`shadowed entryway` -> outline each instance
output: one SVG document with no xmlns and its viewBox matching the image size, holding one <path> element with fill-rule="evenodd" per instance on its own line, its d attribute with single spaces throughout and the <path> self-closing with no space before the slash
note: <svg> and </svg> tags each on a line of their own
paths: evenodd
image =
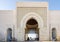
<svg viewBox="0 0 60 42">
<path fill-rule="evenodd" d="M 38 41 L 39 39 L 39 33 L 38 22 L 34 19 L 32 18 L 28 20 L 26 24 L 25 33 L 25 40 L 30 41 Z"/>
<path fill-rule="evenodd" d="M 9 28 L 7 30 L 7 41 L 12 41 L 12 30 L 13 29 Z"/>
<path fill-rule="evenodd" d="M 55 41 L 57 40 L 56 35 L 56 28 L 52 28 L 52 40 Z"/>
</svg>

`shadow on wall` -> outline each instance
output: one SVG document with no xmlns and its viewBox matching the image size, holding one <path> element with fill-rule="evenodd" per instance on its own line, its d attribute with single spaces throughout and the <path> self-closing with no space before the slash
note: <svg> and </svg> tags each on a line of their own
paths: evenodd
<svg viewBox="0 0 60 42">
<path fill-rule="evenodd" d="M 1 31 L 0 33 L 0 41 L 4 41 L 5 39 L 4 35 Z"/>
</svg>

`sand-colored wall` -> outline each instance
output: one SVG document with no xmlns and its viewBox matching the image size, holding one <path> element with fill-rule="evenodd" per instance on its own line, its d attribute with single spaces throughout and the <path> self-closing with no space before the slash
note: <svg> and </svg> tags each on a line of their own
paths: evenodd
<svg viewBox="0 0 60 42">
<path fill-rule="evenodd" d="M 56 10 L 58 11 L 52 10 L 51 9 L 49 15 L 50 13 L 50 33 L 52 36 L 52 28 L 56 28 L 56 35 L 57 33 L 56 37 L 57 35 L 57 40 L 60 40 L 60 11 Z M 50 37 L 51 37 L 51 36 L 50 35 Z"/>
<path fill-rule="evenodd" d="M 27 7 L 29 8 L 24 7 L 26 8 L 21 7 L 20 9 L 18 6 L 17 11 L 17 28 L 21 28 L 20 26 L 20 23 L 23 18 L 26 14 L 30 12 L 34 12 L 41 16 L 43 20 L 43 25 L 44 25 L 42 29 L 40 30 L 41 34 L 40 32 L 41 36 L 40 38 L 42 38 L 39 40 L 48 40 L 50 38 L 48 37 L 47 39 L 48 33 L 49 31 L 47 30 L 49 30 L 47 27 L 47 8 L 46 7 L 42 8 L 44 7 L 38 8 L 34 8 L 30 7 L 32 8 Z M 24 30 L 21 29 L 20 29 L 19 33 L 20 32 L 19 35 L 24 32 L 23 31 Z M 20 39 L 24 38 L 22 35 L 25 35 L 23 34 L 21 35 Z M 21 30 L 22 30 L 22 33 L 21 31 Z M 28 17 L 27 16 L 27 18 L 28 18 Z M 48 32 L 47 32 L 47 31 L 48 31 Z"/>
<path fill-rule="evenodd" d="M 15 19 L 15 15 L 13 14 L 13 10 L 0 10 L 0 40 L 6 40 L 7 39 L 6 35 L 7 37 L 7 30 L 8 28 L 12 28 L 13 30 L 13 27 Z"/>
<path fill-rule="evenodd" d="M 28 2 L 29 3 L 29 5 L 27 3 L 22 3 L 20 2 L 20 3 L 17 3 L 16 10 L 13 11 L 13 10 L 0 10 L 0 40 L 6 40 L 6 36 L 7 34 L 6 34 L 6 31 L 9 27 L 12 28 L 12 29 L 15 28 L 15 31 L 13 31 L 14 33 L 13 34 L 16 34 L 14 35 L 16 39 L 20 41 L 24 41 L 24 34 L 25 34 L 25 31 L 24 28 L 21 28 L 20 25 L 21 25 L 21 21 L 22 19 L 27 13 L 30 13 L 30 12 L 37 13 L 38 15 L 42 17 L 42 20 L 43 20 L 43 28 L 40 28 L 40 31 L 39 31 L 40 32 L 40 37 L 39 38 L 40 38 L 40 40 L 52 40 L 52 29 L 54 27 L 56 28 L 56 31 L 58 31 L 56 33 L 57 34 L 57 40 L 60 40 L 60 11 L 57 10 L 57 11 L 48 10 L 48 4 L 43 2 L 33 2 L 30 4 L 30 2 Z M 22 4 L 20 5 L 20 4 Z M 37 4 L 39 4 L 37 5 Z M 26 4 L 27 4 L 27 5 Z M 31 5 L 32 4 L 32 5 Z M 28 17 L 27 17 L 28 18 Z M 38 20 L 38 19 L 37 19 Z M 40 21 L 40 20 L 39 21 Z M 24 22 L 23 22 L 24 23 Z M 13 36 L 13 35 L 12 35 Z M 50 36 L 50 37 L 49 36 Z"/>
<path fill-rule="evenodd" d="M 48 25 L 47 22 L 48 24 L 47 19 L 48 14 L 47 16 L 48 12 L 48 3 L 46 2 L 19 2 L 21 3 L 18 2 L 16 7 L 18 8 L 16 8 L 17 12 L 17 28 L 19 29 L 18 34 L 17 36 L 19 36 L 16 38 L 22 41 L 26 40 L 24 38 L 25 32 L 24 28 L 21 28 L 20 25 L 23 18 L 25 16 L 29 13 L 31 12 L 36 13 L 37 13 L 37 15 L 41 16 L 43 23 L 43 28 L 40 28 L 39 32 L 40 36 L 39 34 L 40 38 L 39 36 L 40 39 L 38 40 L 49 40 L 49 29 L 47 25 Z M 21 23 L 24 24 L 26 22 Z M 28 16 L 26 19 L 29 18 Z M 39 19 L 37 22 L 40 21 Z M 40 22 L 38 23 L 40 24 Z M 33 17 L 33 16 L 32 15 L 32 17 Z M 25 19 L 24 18 L 24 20 L 25 20 Z M 40 26 L 41 25 L 39 25 L 39 26 Z M 25 28 L 26 28 L 26 27 L 25 26 Z M 47 38 L 47 36 L 48 36 L 48 37 Z"/>
</svg>

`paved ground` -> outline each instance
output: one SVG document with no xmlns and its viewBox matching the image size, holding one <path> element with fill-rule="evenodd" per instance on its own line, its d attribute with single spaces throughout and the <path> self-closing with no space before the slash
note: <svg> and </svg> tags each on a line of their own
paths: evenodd
<svg viewBox="0 0 60 42">
<path fill-rule="evenodd" d="M 11 42 L 60 42 L 60 41 L 8 41 Z M 8 42 L 6 41 L 0 41 L 1 42 Z"/>
</svg>

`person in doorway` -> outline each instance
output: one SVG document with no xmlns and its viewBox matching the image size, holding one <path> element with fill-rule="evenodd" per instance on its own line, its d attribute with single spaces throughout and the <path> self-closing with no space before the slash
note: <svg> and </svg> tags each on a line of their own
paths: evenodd
<svg viewBox="0 0 60 42">
<path fill-rule="evenodd" d="M 27 39 L 29 42 L 29 37 Z"/>
</svg>

